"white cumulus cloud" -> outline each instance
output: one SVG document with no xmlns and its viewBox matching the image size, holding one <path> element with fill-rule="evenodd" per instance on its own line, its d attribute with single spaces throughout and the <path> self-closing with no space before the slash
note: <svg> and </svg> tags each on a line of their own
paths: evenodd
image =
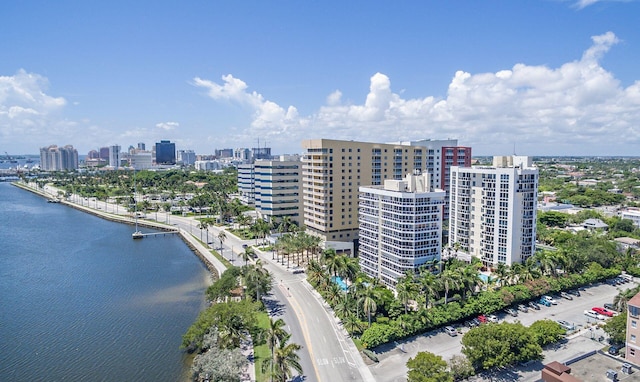
<svg viewBox="0 0 640 382">
<path fill-rule="evenodd" d="M 222 76 L 222 84 L 198 78 L 192 83 L 208 90 L 208 95 L 215 100 L 224 100 L 249 106 L 253 114 L 252 122 L 239 137 L 268 136 L 274 147 L 298 148 L 301 140 L 314 138 L 347 139 L 382 142 L 425 138 L 459 138 L 459 144 L 474 147 L 476 153 L 501 154 L 512 152 L 514 143 L 519 152 L 525 154 L 608 154 L 613 155 L 621 153 L 621 136 L 629 152 L 637 153 L 633 146 L 640 144 L 640 81 L 625 88 L 615 76 L 600 65 L 600 60 L 619 40 L 612 31 L 592 37 L 592 45 L 585 50 L 582 57 L 555 68 L 541 65 L 534 66 L 519 62 L 510 68 L 501 68 L 492 73 L 470 73 L 460 69 L 453 75 L 445 97 L 427 96 L 407 100 L 392 90 L 391 81 L 385 74 L 376 73 L 370 78 L 369 90 L 361 104 L 344 103 L 339 89 L 328 95 L 325 103 L 312 115 L 300 116 L 294 106 L 282 107 L 255 91 L 250 92 L 246 83 L 230 75 Z"/>
<path fill-rule="evenodd" d="M 160 122 L 155 125 L 157 129 L 158 128 L 167 131 L 174 130 L 179 127 L 179 123 L 177 122 Z"/>
</svg>

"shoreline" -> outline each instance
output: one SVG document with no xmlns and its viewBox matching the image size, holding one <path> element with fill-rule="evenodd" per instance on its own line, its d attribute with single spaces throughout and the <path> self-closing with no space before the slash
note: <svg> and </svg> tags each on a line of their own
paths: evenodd
<svg viewBox="0 0 640 382">
<path fill-rule="evenodd" d="M 138 219 L 138 226 L 149 228 L 169 233 L 176 233 L 182 240 L 203 263 L 211 274 L 212 281 L 218 280 L 220 276 L 227 268 L 223 263 L 212 255 L 209 250 L 182 228 L 167 225 L 162 223 Z M 77 204 L 64 199 L 59 199 L 60 203 L 73 208 L 113 222 L 131 225 L 135 225 L 135 219 L 131 217 L 106 212 Z M 56 197 L 22 182 L 11 182 L 11 185 L 48 199 Z"/>
</svg>

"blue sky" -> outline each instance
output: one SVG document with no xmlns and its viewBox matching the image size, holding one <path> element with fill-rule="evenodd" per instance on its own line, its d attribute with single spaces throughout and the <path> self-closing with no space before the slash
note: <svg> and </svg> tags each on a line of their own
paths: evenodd
<svg viewBox="0 0 640 382">
<path fill-rule="evenodd" d="M 37 153 L 41 146 L 73 144 L 81 154 L 113 143 L 126 147 L 143 141 L 149 146 L 163 138 L 175 141 L 178 149 L 192 149 L 205 155 L 221 148 L 271 146 L 275 153 L 301 153 L 301 139 L 324 138 L 384 142 L 403 140 L 457 138 L 460 145 L 471 146 L 475 155 L 500 155 L 515 152 L 524 155 L 640 155 L 640 1 L 571 0 L 435 1 L 61 1 L 9 1 L 0 5 L 0 153 Z"/>
</svg>

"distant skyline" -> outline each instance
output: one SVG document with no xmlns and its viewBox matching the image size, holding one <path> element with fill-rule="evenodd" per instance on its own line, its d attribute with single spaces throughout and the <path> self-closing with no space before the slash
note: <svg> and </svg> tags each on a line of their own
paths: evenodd
<svg viewBox="0 0 640 382">
<path fill-rule="evenodd" d="M 142 2 L 26 1 L 4 3 L 0 15 L 0 154 L 37 154 L 41 146 L 72 144 L 81 155 L 100 147 L 118 144 L 124 149 L 143 141 L 149 147 L 161 140 L 171 140 L 179 151 L 192 149 L 199 154 L 212 154 L 215 149 L 269 146 L 274 154 L 301 153 L 301 140 L 320 138 L 376 142 L 455 138 L 463 146 L 471 146 L 476 155 L 549 155 L 640 155 L 640 30 L 637 26 L 640 2 L 632 0 L 425 1 L 311 2 L 281 1 L 233 1 Z"/>
</svg>

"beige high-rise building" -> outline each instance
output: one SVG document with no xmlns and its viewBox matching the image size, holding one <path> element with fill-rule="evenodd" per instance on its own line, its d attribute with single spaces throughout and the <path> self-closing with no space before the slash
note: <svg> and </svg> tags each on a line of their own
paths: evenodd
<svg viewBox="0 0 640 382">
<path fill-rule="evenodd" d="M 378 143 L 322 139 L 303 140 L 302 146 L 305 151 L 303 159 L 303 188 L 304 224 L 309 233 L 315 234 L 329 242 L 355 242 L 358 238 L 358 191 L 360 186 L 382 185 L 386 179 L 401 180 L 407 174 L 416 171 L 440 175 L 431 182 L 440 189 L 441 184 L 448 181 L 448 169 L 453 163 L 447 160 L 443 154 L 448 148 L 457 146 L 457 140 L 445 140 L 439 141 L 427 140 L 392 143 Z M 470 164 L 471 154 L 470 148 L 465 148 L 462 160 Z"/>
</svg>

